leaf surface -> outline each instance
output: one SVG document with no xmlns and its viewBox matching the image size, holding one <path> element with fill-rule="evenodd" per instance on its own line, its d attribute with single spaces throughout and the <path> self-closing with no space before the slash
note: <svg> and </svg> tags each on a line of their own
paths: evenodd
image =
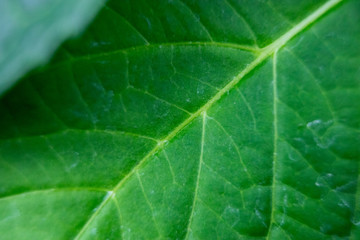
<svg viewBox="0 0 360 240">
<path fill-rule="evenodd" d="M 0 21 L 1 25 L 0 34 L 0 96 L 28 71 L 37 66 L 46 63 L 57 47 L 66 39 L 79 33 L 84 27 L 93 17 L 103 4 L 102 0 L 98 1 L 94 0 L 24 0 L 18 1 L 10 0 L 2 0 L 0 3 Z"/>
<path fill-rule="evenodd" d="M 264 1 L 140 1 L 109 1 L 82 38 L 66 43 L 49 65 L 33 73 L 0 102 L 0 187 L 0 230 L 3 239 L 348 239 L 359 239 L 359 176 L 360 78 L 359 70 L 360 6 L 359 1 Z"/>
</svg>

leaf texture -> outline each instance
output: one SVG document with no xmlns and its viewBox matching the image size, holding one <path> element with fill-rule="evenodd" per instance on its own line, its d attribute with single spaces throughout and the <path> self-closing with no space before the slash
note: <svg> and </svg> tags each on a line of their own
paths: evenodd
<svg viewBox="0 0 360 240">
<path fill-rule="evenodd" d="M 360 239 L 359 176 L 360 79 L 359 68 L 360 2 L 356 0 L 304 1 L 243 1 L 227 0 L 205 1 L 180 0 L 166 1 L 109 1 L 81 39 L 66 42 L 49 65 L 34 72 L 0 101 L 0 230 L 3 239 Z"/>
</svg>

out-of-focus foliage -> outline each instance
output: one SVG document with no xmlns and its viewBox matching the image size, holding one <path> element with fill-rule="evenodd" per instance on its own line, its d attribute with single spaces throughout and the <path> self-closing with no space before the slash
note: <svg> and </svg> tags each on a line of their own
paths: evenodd
<svg viewBox="0 0 360 240">
<path fill-rule="evenodd" d="M 0 0 L 0 96 L 9 88 L 24 74 L 31 69 L 46 62 L 58 46 L 66 39 L 80 32 L 84 27 L 93 17 L 103 4 L 103 0 Z"/>
</svg>

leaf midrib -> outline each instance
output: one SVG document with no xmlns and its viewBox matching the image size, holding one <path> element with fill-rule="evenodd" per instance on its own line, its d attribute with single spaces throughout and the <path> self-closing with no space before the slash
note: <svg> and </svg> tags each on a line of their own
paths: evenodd
<svg viewBox="0 0 360 240">
<path fill-rule="evenodd" d="M 127 180 L 151 158 L 155 154 L 160 150 L 171 140 L 188 125 L 195 119 L 205 112 L 225 94 L 236 86 L 244 76 L 245 76 L 275 52 L 287 43 L 291 39 L 310 25 L 317 21 L 322 16 L 343 0 L 330 0 L 324 4 L 311 14 L 293 27 L 279 38 L 265 48 L 260 49 L 258 57 L 229 82 L 225 87 L 220 90 L 206 103 L 188 118 L 180 124 L 163 139 L 141 160 L 129 172 L 126 176 L 124 176 L 112 190 L 108 192 L 108 196 L 100 203 L 97 209 L 89 218 L 77 234 L 74 239 L 79 239 L 91 223 L 101 211 L 104 206 L 108 203 L 111 198 L 116 198 L 115 194 Z M 122 52 L 125 50 L 118 50 L 118 52 Z M 274 221 L 271 218 L 270 224 Z M 272 207 L 272 215 L 274 210 Z M 83 58 L 88 59 L 88 56 Z M 148 47 L 151 45 L 144 45 Z"/>
</svg>

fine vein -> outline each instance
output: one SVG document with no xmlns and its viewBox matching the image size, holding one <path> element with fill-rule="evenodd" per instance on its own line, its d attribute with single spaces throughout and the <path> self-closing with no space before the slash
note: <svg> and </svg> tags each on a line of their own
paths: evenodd
<svg viewBox="0 0 360 240">
<path fill-rule="evenodd" d="M 271 205 L 272 205 L 271 209 L 270 224 L 268 230 L 267 238 L 268 240 L 271 235 L 271 231 L 273 226 L 274 220 L 275 209 L 276 185 L 276 174 L 277 152 L 277 147 L 278 133 L 277 104 L 278 97 L 277 90 L 277 71 L 276 67 L 277 61 L 277 51 L 274 52 L 273 61 L 273 132 L 274 130 L 273 137 L 273 153 L 272 174 L 272 190 Z"/>
<path fill-rule="evenodd" d="M 0 197 L 0 201 L 13 199 L 14 198 L 24 197 L 28 197 L 28 195 L 42 194 L 47 194 L 57 192 L 77 192 L 81 191 L 96 192 L 107 192 L 108 190 L 103 188 L 75 187 L 68 187 L 66 188 L 53 188 L 45 189 L 31 190 L 23 192 L 13 194 L 9 195 L 2 196 Z"/>
</svg>

